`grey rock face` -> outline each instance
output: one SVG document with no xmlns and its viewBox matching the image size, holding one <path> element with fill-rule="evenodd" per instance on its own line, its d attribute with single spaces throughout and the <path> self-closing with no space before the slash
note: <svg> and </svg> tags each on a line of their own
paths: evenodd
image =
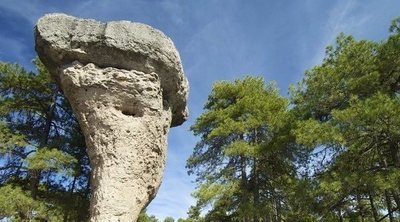
<svg viewBox="0 0 400 222">
<path fill-rule="evenodd" d="M 186 102 L 188 87 L 187 81 L 184 75 L 179 55 L 171 40 L 161 32 L 145 24 L 123 21 L 103 23 L 88 19 L 81 19 L 63 14 L 49 14 L 39 19 L 35 29 L 36 37 L 36 49 L 43 63 L 50 69 L 52 73 L 56 73 L 58 68 L 66 64 L 70 64 L 74 61 L 78 61 L 84 64 L 93 63 L 100 67 L 113 67 L 121 69 L 141 71 L 147 73 L 156 72 L 160 79 L 163 91 L 163 97 L 169 104 L 173 113 L 172 126 L 180 125 L 186 120 L 187 116 Z"/>
<path fill-rule="evenodd" d="M 51 14 L 40 18 L 35 29 L 36 47 L 39 56 L 63 90 L 77 116 L 85 137 L 92 169 L 92 178 L 91 221 L 136 221 L 138 214 L 154 197 L 160 184 L 165 163 L 167 134 L 170 126 L 181 125 L 187 118 L 186 104 L 188 87 L 180 61 L 179 55 L 170 39 L 160 32 L 146 25 L 124 21 L 118 22 L 101 23 L 93 20 L 80 19 L 62 14 Z"/>
</svg>

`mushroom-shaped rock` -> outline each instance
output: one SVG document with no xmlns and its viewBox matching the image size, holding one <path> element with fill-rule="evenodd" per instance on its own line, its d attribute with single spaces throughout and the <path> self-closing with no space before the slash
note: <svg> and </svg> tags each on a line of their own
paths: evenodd
<svg viewBox="0 0 400 222">
<path fill-rule="evenodd" d="M 35 29 L 36 50 L 40 58 L 60 86 L 70 103 L 84 133 L 92 170 L 91 189 L 91 221 L 136 221 L 138 214 L 154 197 L 160 184 L 165 163 L 167 134 L 170 126 L 181 125 L 188 118 L 186 105 L 188 86 L 182 67 L 179 55 L 171 40 L 161 32 L 147 25 L 125 21 L 103 23 L 88 19 L 81 19 L 63 14 L 49 14 L 39 19 Z"/>
</svg>

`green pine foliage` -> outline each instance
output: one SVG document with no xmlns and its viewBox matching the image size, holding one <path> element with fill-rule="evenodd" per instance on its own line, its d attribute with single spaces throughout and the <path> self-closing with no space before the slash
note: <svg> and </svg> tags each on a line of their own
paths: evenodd
<svg viewBox="0 0 400 222">
<path fill-rule="evenodd" d="M 166 217 L 164 220 L 164 222 L 174 222 L 175 221 L 174 218 L 170 217 Z"/>
<path fill-rule="evenodd" d="M 335 45 L 327 47 L 323 62 L 307 71 L 303 80 L 290 88 L 290 103 L 278 94 L 273 84 L 264 82 L 262 78 L 248 77 L 231 82 L 223 81 L 215 84 L 204 108 L 204 112 L 191 128 L 194 134 L 200 139 L 187 163 L 188 173 L 196 176 L 198 185 L 193 195 L 197 200 L 197 204 L 190 209 L 197 209 L 196 214 L 189 215 L 188 221 L 240 221 L 245 222 L 272 221 L 400 221 L 400 95 L 400 94 L 400 17 L 392 21 L 389 38 L 380 42 L 354 39 L 351 35 L 339 34 Z"/>
<path fill-rule="evenodd" d="M 144 209 L 139 215 L 137 222 L 159 222 L 159 220 L 153 215 L 148 215 L 146 211 L 146 209 Z"/>
<path fill-rule="evenodd" d="M 294 111 L 300 120 L 295 131 L 298 142 L 314 150 L 314 160 L 321 164 L 310 176 L 319 184 L 315 189 L 315 200 L 321 207 L 318 211 L 321 219 L 326 220 L 343 221 L 347 220 L 378 221 L 385 219 L 392 221 L 400 219 L 400 189 L 400 129 L 398 113 L 400 109 L 400 33 L 398 28 L 399 20 L 393 22 L 390 35 L 387 40 L 380 42 L 375 42 L 363 40 L 357 41 L 353 37 L 342 34 L 337 38 L 336 45 L 328 47 L 326 56 L 322 64 L 315 67 L 307 72 L 304 79 L 297 88 L 292 91 L 292 100 L 295 106 Z M 329 161 L 323 161 L 326 156 L 330 156 Z"/>
<path fill-rule="evenodd" d="M 210 211 L 205 215 L 205 221 L 229 221 L 248 220 L 257 221 L 268 220 L 274 217 L 278 217 L 290 209 L 283 204 L 288 197 L 285 189 L 289 187 L 295 175 L 294 164 L 295 154 L 292 150 L 293 142 L 290 127 L 292 117 L 288 110 L 288 100 L 280 96 L 274 83 L 266 83 L 262 78 L 249 76 L 243 79 L 232 82 L 222 81 L 214 84 L 212 91 L 205 106 L 205 111 L 191 128 L 195 135 L 201 138 L 187 164 L 190 173 L 196 175 L 199 186 L 194 195 L 198 201 L 197 206 L 201 208 L 211 207 Z"/>
<path fill-rule="evenodd" d="M 49 74 L 37 58 L 36 61 L 37 73 L 30 72 L 16 64 L 0 62 L 0 191 L 1 195 L 0 202 L 0 218 L 6 218 L 17 221 L 84 221 L 88 220 L 89 177 L 90 169 L 83 135 L 67 101 L 57 86 L 50 78 Z"/>
<path fill-rule="evenodd" d="M 233 81 L 220 81 L 215 83 L 204 107 L 204 112 L 194 123 L 190 130 L 200 138 L 187 162 L 188 173 L 196 177 L 197 188 L 193 195 L 198 202 L 188 210 L 188 219 L 179 218 L 179 222 L 239 222 L 356 221 L 387 221 L 394 222 L 400 220 L 400 102 L 400 17 L 391 23 L 388 39 L 379 42 L 355 39 L 351 36 L 339 34 L 335 45 L 327 47 L 324 61 L 306 72 L 303 80 L 290 88 L 290 99 L 280 96 L 274 82 L 265 82 L 263 78 L 250 76 Z M 88 221 L 90 190 L 89 182 L 90 168 L 83 134 L 69 104 L 40 61 L 36 59 L 37 72 L 31 72 L 16 64 L 0 62 L 0 219 L 11 221 Z M 147 215 L 145 210 L 139 215 L 138 222 L 157 222 L 157 218 Z M 163 221 L 175 221 L 171 216 Z"/>
</svg>

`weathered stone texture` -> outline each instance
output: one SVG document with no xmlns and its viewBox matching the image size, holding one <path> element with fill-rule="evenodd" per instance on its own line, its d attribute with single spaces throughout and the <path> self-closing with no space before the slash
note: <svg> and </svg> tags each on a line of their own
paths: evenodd
<svg viewBox="0 0 400 222">
<path fill-rule="evenodd" d="M 78 61 L 84 64 L 93 63 L 100 67 L 113 67 L 128 70 L 135 70 L 147 73 L 155 72 L 161 80 L 164 99 L 169 102 L 172 109 L 173 115 L 172 126 L 181 125 L 187 118 L 186 100 L 187 96 L 188 86 L 186 78 L 184 77 L 179 55 L 171 40 L 161 32 L 145 24 L 123 21 L 103 23 L 88 19 L 81 19 L 63 14 L 49 14 L 39 19 L 35 30 L 36 36 L 36 49 L 43 63 L 50 69 L 52 73 L 57 73 L 57 68 L 70 64 L 74 61 Z M 58 78 L 57 74 L 54 78 Z"/>
<path fill-rule="evenodd" d="M 92 190 L 91 209 L 91 221 L 136 221 L 138 214 L 154 197 L 161 182 L 166 156 L 166 143 L 169 127 L 183 123 L 187 117 L 186 103 L 188 87 L 183 72 L 179 56 L 171 40 L 162 33 L 146 25 L 124 21 L 118 22 L 102 23 L 92 20 L 84 20 L 61 14 L 52 14 L 42 17 L 38 22 L 35 30 L 36 38 L 36 49 L 40 58 L 49 69 L 54 79 L 58 82 L 76 114 L 84 134 L 92 169 L 91 186 Z"/>
</svg>

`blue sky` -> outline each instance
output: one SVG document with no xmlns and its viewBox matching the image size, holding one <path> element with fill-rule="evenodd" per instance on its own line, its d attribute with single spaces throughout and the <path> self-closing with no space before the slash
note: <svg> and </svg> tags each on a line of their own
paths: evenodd
<svg viewBox="0 0 400 222">
<path fill-rule="evenodd" d="M 161 30 L 173 40 L 181 56 L 185 72 L 190 84 L 190 96 L 189 100 L 190 118 L 184 125 L 170 130 L 168 158 L 164 179 L 158 194 L 148 208 L 148 212 L 162 219 L 167 216 L 185 217 L 187 209 L 195 201 L 190 195 L 195 186 L 186 172 L 185 163 L 197 140 L 188 130 L 190 126 L 199 115 L 210 91 L 213 82 L 219 80 L 231 80 L 249 74 L 264 76 L 266 80 L 275 80 L 281 90 L 281 94 L 286 96 L 289 85 L 301 79 L 305 70 L 322 61 L 326 45 L 334 43 L 337 34 L 341 32 L 354 35 L 358 39 L 383 40 L 388 34 L 388 28 L 392 19 L 400 14 L 400 0 L 282 0 L 278 1 L 256 0 L 168 0 L 69 0 L 65 1 L 43 0 L 0 0 L 0 60 L 19 63 L 28 68 L 33 69 L 31 61 L 35 56 L 33 36 L 33 28 L 37 19 L 46 13 L 55 12 L 62 12 L 76 16 L 104 21 L 115 20 L 128 20 L 145 23 Z"/>
</svg>

